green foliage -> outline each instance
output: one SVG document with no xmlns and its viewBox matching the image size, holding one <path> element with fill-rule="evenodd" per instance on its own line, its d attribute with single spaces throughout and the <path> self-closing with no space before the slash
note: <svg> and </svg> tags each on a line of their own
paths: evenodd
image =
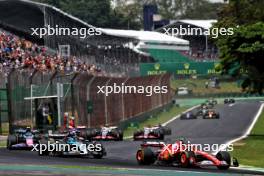
<svg viewBox="0 0 264 176">
<path fill-rule="evenodd" d="M 178 19 L 182 18 L 199 19 L 215 19 L 217 16 L 217 10 L 223 5 L 220 3 L 211 3 L 207 0 L 136 0 L 129 2 L 126 0 L 116 0 L 115 8 L 111 8 L 111 1 L 109 0 L 46 0 L 33 0 L 39 2 L 49 4 L 63 10 L 64 11 L 85 21 L 90 24 L 98 27 L 132 29 L 139 29 L 143 27 L 143 8 L 144 4 L 157 4 L 159 13 L 163 19 Z"/>
<path fill-rule="evenodd" d="M 223 73 L 228 73 L 234 77 L 238 77 L 243 78 L 242 88 L 246 91 L 254 93 L 262 93 L 264 85 L 264 71 L 263 67 L 264 63 L 263 59 L 264 55 L 264 23 L 260 21 L 264 21 L 264 1 L 256 0 L 257 1 L 247 0 L 230 0 L 230 3 L 224 7 L 219 15 L 219 22 L 213 27 L 234 27 L 234 35 L 224 36 L 220 36 L 216 41 L 217 44 L 220 50 L 220 56 Z"/>
<path fill-rule="evenodd" d="M 111 4 L 110 0 L 57 0 L 34 0 L 43 3 L 49 4 L 58 8 L 76 17 L 81 19 L 86 22 L 92 25 L 97 27 L 114 28 L 127 28 L 127 21 L 126 17 L 122 14 L 115 11 L 111 8 Z"/>
<path fill-rule="evenodd" d="M 164 20 L 165 19 L 181 19 L 185 18 L 194 19 L 216 19 L 218 10 L 224 4 L 218 3 L 211 3 L 207 0 L 134 0 L 133 3 L 127 3 L 127 0 L 116 0 L 117 4 L 115 8 L 115 10 L 124 15 L 130 22 L 134 22 L 133 28 L 137 28 L 142 27 L 143 21 L 143 6 L 146 4 L 156 4 L 158 7 L 158 12 Z M 139 25 L 134 25 L 137 24 Z"/>
</svg>

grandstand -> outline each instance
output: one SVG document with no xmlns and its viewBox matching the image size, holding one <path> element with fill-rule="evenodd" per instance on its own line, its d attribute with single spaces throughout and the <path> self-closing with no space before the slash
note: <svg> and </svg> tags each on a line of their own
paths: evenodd
<svg viewBox="0 0 264 176">
<path fill-rule="evenodd" d="M 97 28 L 54 7 L 48 5 L 25 0 L 13 1 L 2 0 L 0 3 L 0 28 L 8 31 L 18 36 L 26 39 L 40 46 L 45 46 L 47 50 L 55 52 L 60 50 L 61 46 L 70 46 L 68 48 L 70 55 L 75 56 L 81 61 L 88 65 L 96 65 L 99 69 L 105 71 L 102 73 L 112 76 L 134 76 L 139 75 L 139 63 L 145 63 L 159 61 L 161 55 L 151 55 L 154 53 L 160 52 L 160 49 L 166 49 L 173 48 L 173 55 L 170 60 L 176 61 L 179 55 L 178 51 L 184 52 L 189 50 L 189 42 L 185 40 L 169 36 L 155 32 L 141 31 L 123 30 L 105 29 Z M 31 28 L 40 28 L 48 25 L 52 27 L 58 26 L 68 28 L 76 27 L 77 28 L 92 28 L 101 31 L 102 35 L 87 36 L 86 38 L 80 38 L 80 36 L 70 36 L 66 35 L 54 36 L 44 36 L 42 39 L 37 36 L 31 35 L 32 31 Z M 174 52 L 177 52 L 176 57 L 174 56 Z M 183 55 L 178 58 L 185 58 Z"/>
<path fill-rule="evenodd" d="M 216 46 L 208 39 L 208 36 L 204 35 L 177 35 L 176 37 L 189 41 L 190 45 L 189 44 L 190 49 L 185 51 L 182 51 L 179 53 L 176 53 L 174 57 L 177 57 L 177 54 L 183 55 L 181 56 L 183 57 L 187 57 L 192 60 L 195 61 L 214 61 L 218 59 L 218 50 Z M 199 28 L 201 29 L 201 31 L 209 30 L 216 21 L 217 20 L 174 20 L 176 21 L 171 21 L 171 23 L 158 29 L 157 31 L 162 33 L 166 33 L 165 29 L 178 29 L 181 27 L 186 29 Z M 173 30 L 170 30 L 170 35 L 172 35 Z M 169 50 L 168 50 L 169 53 L 173 51 Z"/>
<path fill-rule="evenodd" d="M 31 28 L 41 28 L 47 26 L 56 27 L 56 25 L 66 28 L 91 28 L 95 29 L 95 27 L 80 20 L 54 7 L 44 4 L 24 0 L 12 1 L 2 0 L 0 3 L 0 28 L 27 40 L 40 46 L 44 46 L 49 50 L 55 52 L 59 50 L 61 46 L 70 46 L 70 55 L 75 56 L 83 62 L 90 65 L 91 64 L 96 65 L 106 72 L 103 72 L 113 76 L 136 75 L 137 67 L 137 63 L 141 60 L 152 60 L 149 57 L 136 53 L 125 45 L 135 41 L 135 39 L 108 35 L 103 33 L 102 35 L 90 36 L 82 39 L 80 36 L 63 35 L 59 36 L 45 36 L 41 38 L 31 35 L 32 31 Z M 106 68 L 103 60 L 110 60 Z"/>
</svg>

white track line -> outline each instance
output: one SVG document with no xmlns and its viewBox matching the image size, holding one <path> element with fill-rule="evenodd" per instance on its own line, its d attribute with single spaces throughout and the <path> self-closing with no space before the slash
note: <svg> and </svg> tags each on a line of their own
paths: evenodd
<svg viewBox="0 0 264 176">
<path fill-rule="evenodd" d="M 245 133 L 241 136 L 234 139 L 228 141 L 223 145 L 222 146 L 218 151 L 213 154 L 215 154 L 219 151 L 224 150 L 226 149 L 228 145 L 229 145 L 245 138 L 248 137 L 248 136 L 251 132 L 258 119 L 259 118 L 264 107 L 264 103 L 262 103 L 257 113 L 254 118 L 253 122 L 250 125 Z"/>
</svg>

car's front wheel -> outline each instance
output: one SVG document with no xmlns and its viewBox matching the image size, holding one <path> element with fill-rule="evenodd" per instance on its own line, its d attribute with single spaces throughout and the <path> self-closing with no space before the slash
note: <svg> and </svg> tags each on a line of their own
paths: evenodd
<svg viewBox="0 0 264 176">
<path fill-rule="evenodd" d="M 190 151 L 185 151 L 181 153 L 180 156 L 180 163 L 182 167 L 189 167 L 195 164 L 196 160 L 194 152 Z"/>
<path fill-rule="evenodd" d="M 222 165 L 218 166 L 217 165 L 218 169 L 225 170 L 229 168 L 231 164 L 231 158 L 229 153 L 225 151 L 221 151 L 217 153 L 216 158 L 220 161 L 224 161 L 228 164 L 226 165 Z"/>
<path fill-rule="evenodd" d="M 137 151 L 136 158 L 138 162 L 138 164 L 143 165 L 150 165 L 154 163 L 156 159 L 155 160 L 155 156 L 153 152 L 150 148 L 144 148 L 140 149 Z"/>
</svg>

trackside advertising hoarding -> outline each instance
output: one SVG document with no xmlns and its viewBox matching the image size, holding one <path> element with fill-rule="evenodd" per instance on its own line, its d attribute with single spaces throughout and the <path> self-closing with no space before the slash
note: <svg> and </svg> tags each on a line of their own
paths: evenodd
<svg viewBox="0 0 264 176">
<path fill-rule="evenodd" d="M 167 73 L 171 73 L 175 75 L 176 76 L 181 76 L 200 75 L 208 75 L 212 74 L 212 75 L 216 74 L 220 74 L 220 72 L 215 70 L 219 64 L 218 62 L 189 62 L 183 63 L 171 62 L 167 62 L 165 63 L 141 63 L 140 66 L 140 70 L 141 76 L 152 75 L 157 75 Z"/>
</svg>

